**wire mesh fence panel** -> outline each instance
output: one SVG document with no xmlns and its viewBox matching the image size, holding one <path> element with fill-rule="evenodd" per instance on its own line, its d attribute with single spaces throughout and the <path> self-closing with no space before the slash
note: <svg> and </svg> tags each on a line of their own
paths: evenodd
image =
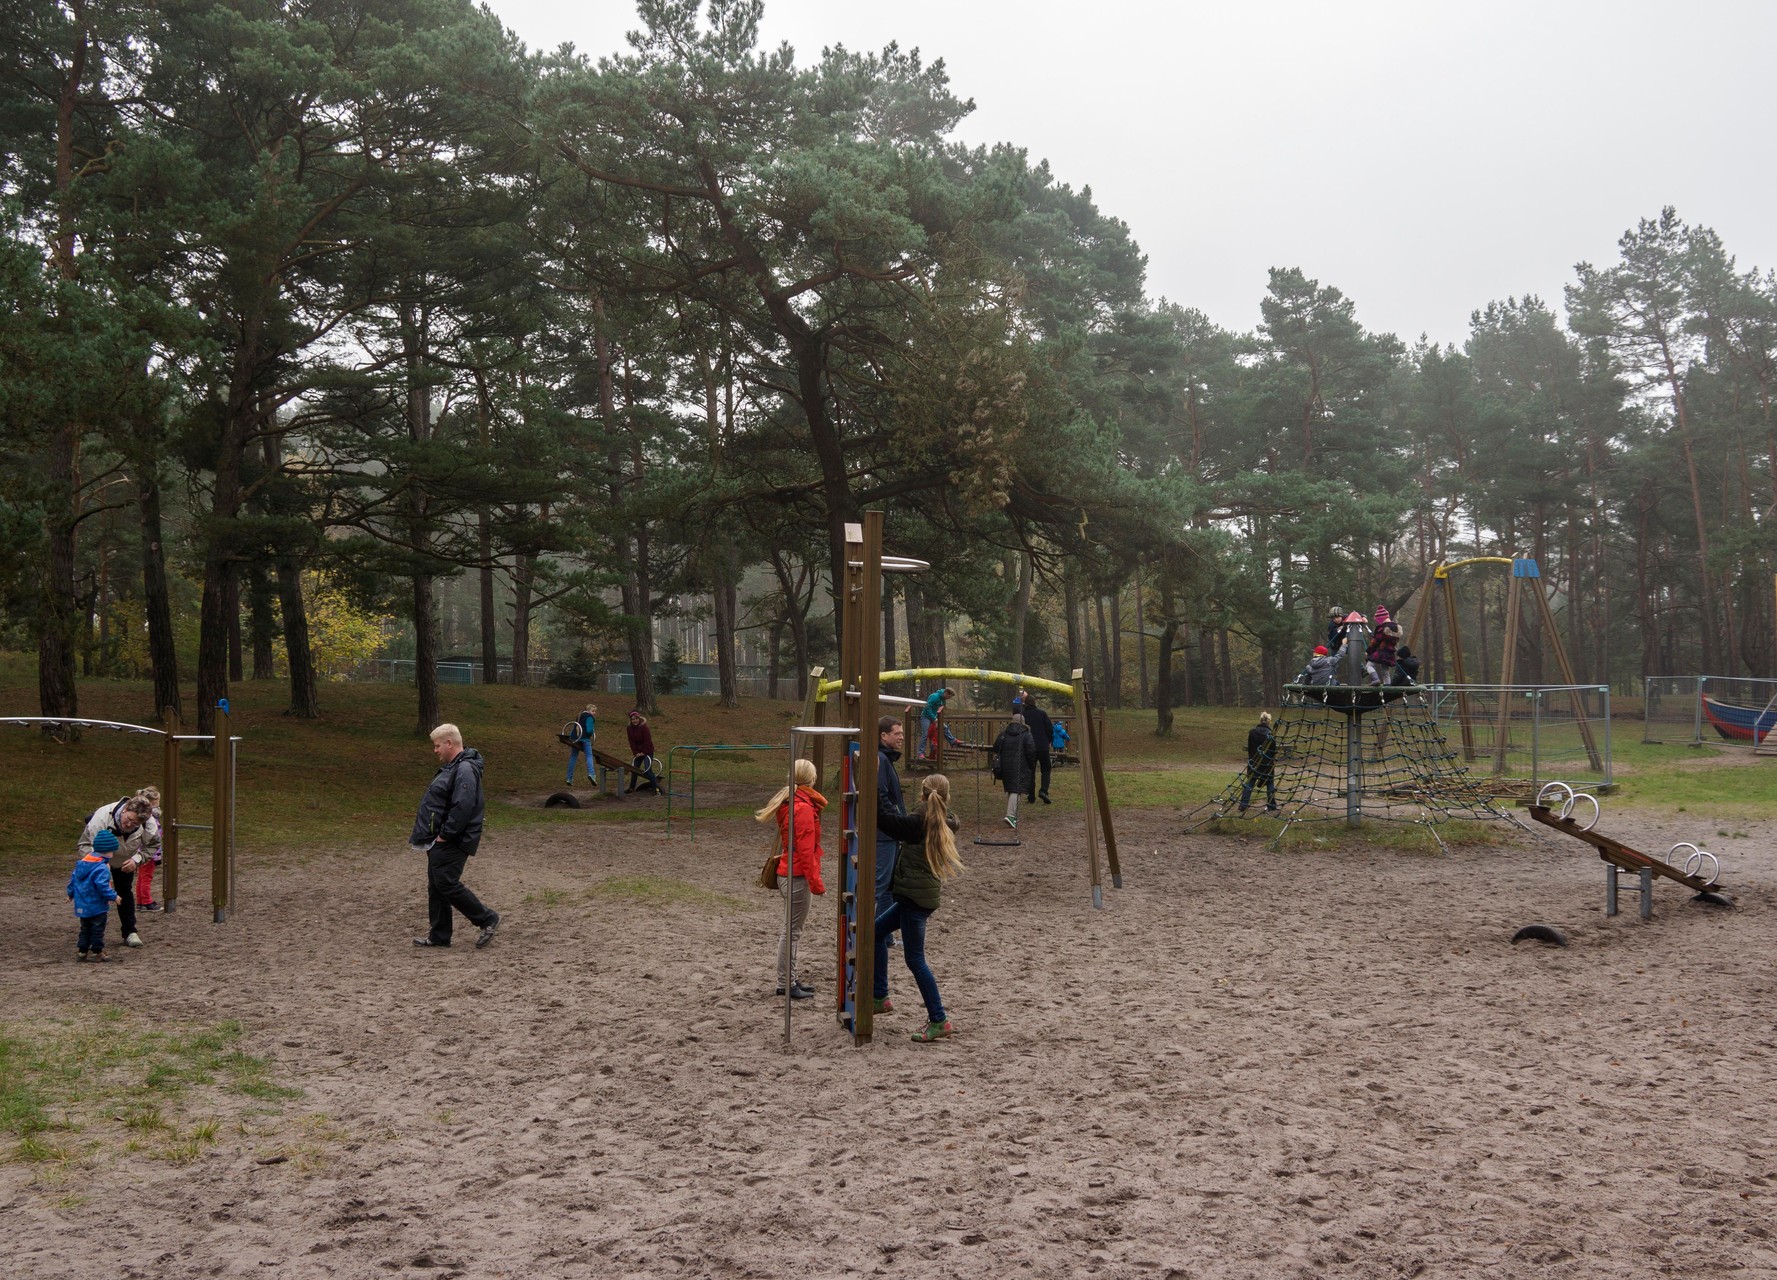
<svg viewBox="0 0 1777 1280">
<path fill-rule="evenodd" d="M 1643 743 L 1692 744 L 1699 742 L 1702 725 L 1699 692 L 1703 678 L 1696 676 L 1657 676 L 1644 678 Z"/>
<path fill-rule="evenodd" d="M 1593 785 L 1612 784 L 1610 752 L 1610 698 L 1608 688 L 1599 686 L 1428 685 L 1432 715 L 1469 770 L 1501 778 L 1518 779 L 1535 786 L 1554 780 Z"/>
</svg>

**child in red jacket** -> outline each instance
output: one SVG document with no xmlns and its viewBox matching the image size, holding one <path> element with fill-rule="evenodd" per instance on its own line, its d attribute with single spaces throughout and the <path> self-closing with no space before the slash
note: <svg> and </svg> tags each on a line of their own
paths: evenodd
<svg viewBox="0 0 1777 1280">
<path fill-rule="evenodd" d="M 782 788 L 754 816 L 761 823 L 776 819 L 776 845 L 780 853 L 777 868 L 780 891 L 790 900 L 778 947 L 776 995 L 783 996 L 787 985 L 792 999 L 812 998 L 814 991 L 796 978 L 797 943 L 808 911 L 810 896 L 825 894 L 821 873 L 821 813 L 828 800 L 813 787 L 818 777 L 813 762 L 800 758 L 794 765 L 795 790 L 793 800 L 788 787 Z"/>
</svg>

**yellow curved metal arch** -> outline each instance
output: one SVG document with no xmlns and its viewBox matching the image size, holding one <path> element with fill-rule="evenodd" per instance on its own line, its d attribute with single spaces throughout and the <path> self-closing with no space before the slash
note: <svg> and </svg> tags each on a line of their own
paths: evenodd
<svg viewBox="0 0 1777 1280">
<path fill-rule="evenodd" d="M 1466 558 L 1455 562 L 1442 562 L 1431 572 L 1434 579 L 1447 579 L 1451 570 L 1475 564 L 1494 564 L 1513 565 L 1517 562 L 1513 557 L 1482 556 Z"/>
<path fill-rule="evenodd" d="M 943 667 L 910 669 L 882 672 L 878 679 L 884 683 L 901 680 L 930 679 L 965 679 L 1020 686 L 1060 694 L 1072 699 L 1075 691 L 1071 685 L 1044 678 L 1023 674 L 981 669 Z M 843 680 L 833 679 L 819 682 L 815 702 L 826 702 L 828 694 L 843 689 Z"/>
</svg>

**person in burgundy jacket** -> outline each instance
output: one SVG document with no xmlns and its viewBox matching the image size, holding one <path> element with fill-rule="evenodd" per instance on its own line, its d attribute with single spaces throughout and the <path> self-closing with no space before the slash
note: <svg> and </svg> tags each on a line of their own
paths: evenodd
<svg viewBox="0 0 1777 1280">
<path fill-rule="evenodd" d="M 645 718 L 640 711 L 632 709 L 628 714 L 626 733 L 633 759 L 632 763 L 633 771 L 624 793 L 633 793 L 645 785 L 650 790 L 658 794 L 660 790 L 659 779 L 655 770 L 655 748 L 651 731 Z"/>
</svg>

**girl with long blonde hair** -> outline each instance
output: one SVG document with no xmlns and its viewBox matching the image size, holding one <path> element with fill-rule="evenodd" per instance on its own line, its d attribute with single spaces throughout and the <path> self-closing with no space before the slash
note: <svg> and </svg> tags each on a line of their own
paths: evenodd
<svg viewBox="0 0 1777 1280">
<path fill-rule="evenodd" d="M 779 891 L 790 899 L 777 950 L 777 996 L 785 995 L 786 985 L 793 1000 L 812 997 L 815 991 L 797 978 L 798 943 L 812 895 L 825 894 L 821 873 L 821 813 L 828 801 L 814 786 L 819 774 L 811 760 L 798 759 L 794 766 L 795 791 L 783 786 L 754 816 L 759 823 L 776 822 L 777 872 Z"/>
<path fill-rule="evenodd" d="M 960 826 L 950 810 L 950 782 L 943 774 L 931 774 L 922 780 L 920 802 L 910 817 L 920 818 L 924 828 L 921 842 L 902 845 L 895 866 L 887 905 L 879 903 L 875 926 L 874 1010 L 885 1013 L 893 1009 L 888 990 L 887 960 L 889 935 L 899 930 L 904 960 L 920 991 L 926 1009 L 927 1026 L 911 1038 L 919 1043 L 948 1038 L 953 1032 L 925 953 L 926 924 L 940 905 L 942 885 L 965 870 L 953 834 Z"/>
</svg>

